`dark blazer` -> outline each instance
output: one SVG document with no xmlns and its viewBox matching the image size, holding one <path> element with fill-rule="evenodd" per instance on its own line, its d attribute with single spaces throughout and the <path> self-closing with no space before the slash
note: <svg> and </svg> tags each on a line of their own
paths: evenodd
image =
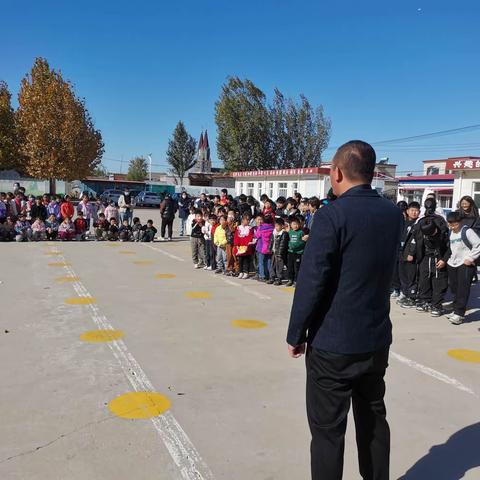
<svg viewBox="0 0 480 480">
<path fill-rule="evenodd" d="M 397 259 L 404 219 L 400 210 L 391 202 L 383 198 L 369 185 L 360 185 L 349 190 L 335 201 L 317 211 L 303 257 L 295 292 L 288 331 L 287 342 L 291 345 L 297 345 L 306 341 L 315 348 L 339 354 L 352 354 L 373 352 L 389 346 L 392 340 L 392 327 L 390 319 L 390 288 L 395 263 Z"/>
</svg>

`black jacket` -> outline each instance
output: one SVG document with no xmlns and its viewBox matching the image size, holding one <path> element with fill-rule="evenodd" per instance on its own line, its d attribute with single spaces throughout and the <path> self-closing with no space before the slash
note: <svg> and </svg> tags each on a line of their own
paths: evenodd
<svg viewBox="0 0 480 480">
<path fill-rule="evenodd" d="M 425 256 L 442 259 L 447 262 L 448 258 L 449 243 L 448 226 L 444 218 L 439 215 L 431 214 L 422 218 L 416 223 L 413 231 L 414 239 L 410 244 L 408 254 L 414 256 L 417 264 L 421 263 Z M 422 223 L 433 220 L 437 227 L 437 234 L 430 237 L 425 236 L 421 230 Z"/>
<path fill-rule="evenodd" d="M 390 288 L 404 221 L 401 211 L 391 202 L 383 198 L 369 185 L 360 185 L 349 190 L 334 202 L 318 210 L 315 214 L 315 220 L 305 249 L 295 292 L 288 331 L 287 342 L 291 345 L 297 345 L 306 341 L 315 348 L 339 354 L 352 354 L 372 352 L 385 348 L 392 343 L 392 327 L 390 319 Z"/>
<path fill-rule="evenodd" d="M 45 221 L 47 217 L 47 211 L 46 207 L 42 204 L 41 205 L 33 204 L 31 208 L 30 214 L 32 219 L 33 220 L 37 218 L 38 217 L 42 219 L 42 221 Z"/>
<path fill-rule="evenodd" d="M 406 262 L 409 255 L 416 256 L 416 247 L 415 240 L 416 228 L 418 228 L 416 224 L 417 220 L 407 220 L 404 225 L 401 242 L 400 255 L 400 259 Z"/>
<path fill-rule="evenodd" d="M 287 259 L 288 249 L 289 236 L 287 232 L 283 231 L 281 235 L 272 234 L 270 240 L 269 245 L 269 249 L 271 252 L 275 251 L 274 256 L 282 258 L 284 261 Z"/>
<path fill-rule="evenodd" d="M 160 207 L 160 211 L 162 218 L 163 219 L 168 221 L 174 219 L 177 208 L 177 207 L 173 199 L 169 198 L 165 198 L 161 204 Z"/>
<path fill-rule="evenodd" d="M 204 223 L 202 222 L 197 223 L 194 219 L 192 222 L 191 237 L 194 238 L 204 238 L 204 234 L 202 232 L 202 228 L 204 225 Z"/>
</svg>

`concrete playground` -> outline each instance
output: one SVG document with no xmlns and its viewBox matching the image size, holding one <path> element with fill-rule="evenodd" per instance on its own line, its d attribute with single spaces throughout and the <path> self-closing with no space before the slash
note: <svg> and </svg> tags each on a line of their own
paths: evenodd
<svg viewBox="0 0 480 480">
<path fill-rule="evenodd" d="M 0 479 L 5 480 L 141 480 L 154 479 L 297 480 L 309 478 L 309 435 L 304 406 L 304 362 L 288 358 L 285 339 L 293 289 L 228 278 L 192 268 L 188 239 L 148 244 L 91 242 L 0 244 L 0 359 L 2 367 L 0 442 Z M 437 318 L 393 305 L 394 340 L 387 379 L 387 405 L 392 433 L 392 479 L 415 480 L 480 479 L 480 352 L 479 288 L 473 288 L 469 322 L 453 327 L 445 317 Z M 346 446 L 344 479 L 359 479 L 353 423 L 350 417 Z M 140 211 L 142 219 L 159 220 L 157 211 Z"/>
</svg>

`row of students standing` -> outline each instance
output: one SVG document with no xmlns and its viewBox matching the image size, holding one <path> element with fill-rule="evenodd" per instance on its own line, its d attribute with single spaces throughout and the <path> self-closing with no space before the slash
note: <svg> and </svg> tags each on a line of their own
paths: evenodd
<svg viewBox="0 0 480 480">
<path fill-rule="evenodd" d="M 473 199 L 467 196 L 461 199 L 458 211 L 450 212 L 445 218 L 437 213 L 438 209 L 434 195 L 425 200 L 423 213 L 419 203 L 413 201 L 404 208 L 405 226 L 399 253 L 397 276 L 394 276 L 392 297 L 396 297 L 401 307 L 408 308 L 415 308 L 419 311 L 428 312 L 433 316 L 438 317 L 446 313 L 442 306 L 449 286 L 453 296 L 453 311 L 447 315 L 450 322 L 457 325 L 463 323 L 468 302 L 472 282 L 476 277 L 476 262 L 480 255 L 480 246 L 478 210 Z"/>
<path fill-rule="evenodd" d="M 186 231 L 190 233 L 193 265 L 196 269 L 202 268 L 216 273 L 245 279 L 250 278 L 270 284 L 281 285 L 285 280 L 287 286 L 295 285 L 309 231 L 306 215 L 301 215 L 296 200 L 280 198 L 275 202 L 267 198 L 262 199 L 263 209 L 252 208 L 247 200 L 240 197 L 240 202 L 235 207 L 218 205 L 203 206 L 202 210 L 191 207 L 187 220 Z M 311 199 L 303 199 L 303 211 L 308 210 L 308 222 L 313 218 L 313 214 L 320 206 L 320 201 L 315 197 Z"/>
</svg>

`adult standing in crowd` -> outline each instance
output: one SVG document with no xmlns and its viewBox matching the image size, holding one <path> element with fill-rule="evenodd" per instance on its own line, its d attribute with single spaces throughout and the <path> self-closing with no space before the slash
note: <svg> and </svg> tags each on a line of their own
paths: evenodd
<svg viewBox="0 0 480 480">
<path fill-rule="evenodd" d="M 352 400 L 356 431 L 360 472 L 364 480 L 389 480 L 390 435 L 384 402 L 385 386 L 384 379 L 392 336 L 392 327 L 390 319 L 390 285 L 399 247 L 403 216 L 396 206 L 382 197 L 371 187 L 376 161 L 375 150 L 364 141 L 351 141 L 338 148 L 333 160 L 330 175 L 334 193 L 339 197 L 335 202 L 317 211 L 304 254 L 293 302 L 287 339 L 289 354 L 296 359 L 306 352 L 307 382 L 307 414 L 312 435 L 311 450 L 312 480 L 340 480 L 343 474 L 344 441 L 348 412 Z"/>
<path fill-rule="evenodd" d="M 118 203 L 119 209 L 120 223 L 123 224 L 124 220 L 127 220 L 130 226 L 133 215 L 134 201 L 128 187 L 125 187 L 124 192 L 119 198 Z"/>
<path fill-rule="evenodd" d="M 186 225 L 188 217 L 190 213 L 191 200 L 187 193 L 188 192 L 183 191 L 180 196 L 178 201 L 179 217 L 181 222 L 180 227 L 180 236 L 183 236 L 186 232 Z"/>
<path fill-rule="evenodd" d="M 161 227 L 161 237 L 163 241 L 167 240 L 166 234 L 168 229 L 168 241 L 172 241 L 173 231 L 173 224 L 177 207 L 174 201 L 169 193 L 167 193 L 164 199 L 161 203 L 160 208 L 160 212 L 162 220 Z"/>
<path fill-rule="evenodd" d="M 460 200 L 458 204 L 458 211 L 460 215 L 462 225 L 467 227 L 476 230 L 480 229 L 480 225 L 478 225 L 479 213 L 478 208 L 475 202 L 471 196 L 463 196 Z"/>
</svg>

